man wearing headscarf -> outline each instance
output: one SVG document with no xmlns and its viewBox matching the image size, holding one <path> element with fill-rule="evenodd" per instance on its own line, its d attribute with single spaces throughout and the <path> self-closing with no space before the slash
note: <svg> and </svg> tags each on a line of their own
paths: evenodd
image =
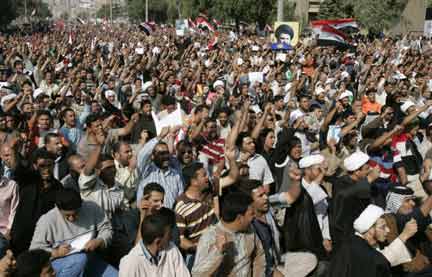
<svg viewBox="0 0 432 277">
<path fill-rule="evenodd" d="M 389 230 L 387 241 L 390 242 L 394 241 L 400 233 L 404 225 L 411 219 L 415 219 L 418 225 L 418 233 L 406 242 L 406 245 L 413 255 L 412 262 L 404 263 L 401 270 L 411 275 L 408 276 L 430 276 L 432 272 L 431 260 L 432 256 L 432 248 L 430 245 L 430 238 L 432 238 L 432 232 L 428 227 L 432 221 L 429 214 L 432 209 L 432 197 L 430 196 L 424 201 L 422 205 L 416 205 L 415 201 L 414 191 L 408 187 L 400 186 L 396 186 L 391 189 L 388 194 L 386 200 L 386 209 L 389 213 L 384 216 Z"/>
</svg>

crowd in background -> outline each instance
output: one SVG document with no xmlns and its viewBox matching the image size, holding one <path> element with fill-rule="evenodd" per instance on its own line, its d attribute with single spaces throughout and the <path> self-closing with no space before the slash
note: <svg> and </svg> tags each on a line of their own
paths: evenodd
<svg viewBox="0 0 432 277">
<path fill-rule="evenodd" d="M 272 51 L 270 36 L 261 37 L 249 32 L 220 31 L 215 45 L 211 35 L 198 33 L 177 36 L 174 28 L 158 27 L 149 35 L 132 25 L 79 25 L 66 31 L 54 30 L 23 35 L 0 35 L 0 251 L 0 275 L 9 276 L 372 276 L 432 276 L 431 220 L 432 200 L 432 89 L 431 40 L 413 36 L 370 38 L 356 35 L 351 48 L 321 47 L 313 37 L 303 37 L 291 51 Z M 177 115 L 172 124 L 163 125 L 173 114 Z"/>
</svg>

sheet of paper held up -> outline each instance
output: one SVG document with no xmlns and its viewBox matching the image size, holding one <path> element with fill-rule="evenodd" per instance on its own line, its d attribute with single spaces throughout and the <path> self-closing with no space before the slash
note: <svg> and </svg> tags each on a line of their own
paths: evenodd
<svg viewBox="0 0 432 277">
<path fill-rule="evenodd" d="M 177 109 L 173 112 L 165 116 L 161 119 L 159 119 L 157 115 L 153 112 L 152 113 L 152 118 L 153 118 L 157 134 L 159 135 L 163 127 L 173 127 L 178 126 L 183 124 L 181 109 L 179 104 L 177 104 Z"/>
<path fill-rule="evenodd" d="M 79 236 L 70 242 L 71 250 L 68 254 L 70 254 L 69 255 L 74 253 L 81 252 L 84 248 L 87 242 L 93 239 L 93 232 L 89 232 Z"/>
</svg>

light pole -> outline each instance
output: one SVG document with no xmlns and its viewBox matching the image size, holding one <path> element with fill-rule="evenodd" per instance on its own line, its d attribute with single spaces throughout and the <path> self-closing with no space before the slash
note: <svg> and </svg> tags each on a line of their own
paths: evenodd
<svg viewBox="0 0 432 277">
<path fill-rule="evenodd" d="M 110 0 L 110 21 L 112 25 L 113 22 L 113 0 Z"/>
<path fill-rule="evenodd" d="M 283 14 L 284 4 L 284 0 L 278 0 L 277 5 L 277 21 L 283 21 Z"/>
<path fill-rule="evenodd" d="M 148 22 L 148 0 L 146 0 L 146 22 Z"/>
</svg>

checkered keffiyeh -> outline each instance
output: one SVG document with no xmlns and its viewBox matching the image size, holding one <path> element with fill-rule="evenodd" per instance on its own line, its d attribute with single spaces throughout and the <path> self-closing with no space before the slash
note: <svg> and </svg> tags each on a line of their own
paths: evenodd
<svg viewBox="0 0 432 277">
<path fill-rule="evenodd" d="M 405 187 L 401 186 L 397 186 L 397 187 L 392 188 L 387 195 L 386 200 L 386 211 L 389 212 L 393 213 L 397 213 L 402 204 L 404 200 L 409 199 L 414 197 L 414 193 L 412 189 Z"/>
</svg>

